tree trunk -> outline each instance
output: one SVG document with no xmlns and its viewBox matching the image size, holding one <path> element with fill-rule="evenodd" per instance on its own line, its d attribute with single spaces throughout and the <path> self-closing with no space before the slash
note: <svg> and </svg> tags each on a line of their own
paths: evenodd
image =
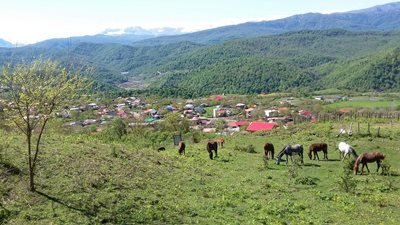
<svg viewBox="0 0 400 225">
<path fill-rule="evenodd" d="M 28 149 L 28 154 L 29 178 L 29 191 L 33 192 L 35 191 L 34 178 L 34 168 L 32 160 L 32 153 L 31 138 L 31 134 L 29 131 L 27 135 Z"/>
</svg>

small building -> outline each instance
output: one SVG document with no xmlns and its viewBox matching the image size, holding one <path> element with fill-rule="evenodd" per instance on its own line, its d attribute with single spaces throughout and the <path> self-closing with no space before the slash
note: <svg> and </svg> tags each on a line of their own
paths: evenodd
<svg viewBox="0 0 400 225">
<path fill-rule="evenodd" d="M 255 131 L 271 130 L 275 127 L 279 125 L 278 124 L 274 122 L 266 122 L 260 121 L 256 121 L 251 123 L 250 124 L 247 128 L 246 131 L 254 132 Z"/>
</svg>

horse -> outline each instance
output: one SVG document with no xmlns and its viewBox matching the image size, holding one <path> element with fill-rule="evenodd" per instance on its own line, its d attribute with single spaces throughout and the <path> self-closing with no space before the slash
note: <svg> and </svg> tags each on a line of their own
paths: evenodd
<svg viewBox="0 0 400 225">
<path fill-rule="evenodd" d="M 264 152 L 267 159 L 269 158 L 268 155 L 270 155 L 272 160 L 274 157 L 274 147 L 272 143 L 268 142 L 264 144 Z"/>
<path fill-rule="evenodd" d="M 277 165 L 281 164 L 280 163 L 281 158 L 285 153 L 286 157 L 286 165 L 288 162 L 288 155 L 290 155 L 291 157 L 292 162 L 292 155 L 295 154 L 297 154 L 302 157 L 301 158 L 302 163 L 304 163 L 303 158 L 303 146 L 299 144 L 294 144 L 296 145 L 288 145 L 283 148 L 278 154 L 276 160 Z"/>
<path fill-rule="evenodd" d="M 178 152 L 180 155 L 184 154 L 185 156 L 185 148 L 186 146 L 184 142 L 182 141 L 179 142 L 179 147 Z"/>
<path fill-rule="evenodd" d="M 208 141 L 206 148 L 207 146 L 207 150 L 209 154 L 209 157 L 212 161 L 213 157 L 213 151 L 215 151 L 215 157 L 218 157 L 217 151 L 218 149 L 218 143 L 215 141 L 212 140 Z"/>
<path fill-rule="evenodd" d="M 338 147 L 340 155 L 340 159 L 343 161 L 346 157 L 348 154 L 352 154 L 355 160 L 358 156 L 354 148 L 348 144 L 344 142 L 340 142 L 338 145 Z M 343 157 L 342 159 L 342 155 L 343 153 Z"/>
<path fill-rule="evenodd" d="M 364 165 L 367 169 L 368 173 L 370 173 L 367 163 L 374 162 L 376 161 L 377 163 L 377 173 L 381 165 L 381 159 L 382 161 L 385 157 L 386 156 L 382 153 L 378 152 L 373 152 L 369 153 L 363 153 L 357 157 L 357 159 L 354 165 L 354 174 L 357 175 L 358 171 L 358 167 L 361 162 L 362 165 L 361 172 L 361 176 L 363 173 Z M 382 172 L 383 174 L 383 169 Z"/>
<path fill-rule="evenodd" d="M 318 161 L 320 160 L 317 152 L 320 151 L 322 151 L 324 154 L 324 159 L 328 160 L 327 151 L 328 147 L 326 143 L 314 143 L 309 146 L 309 150 L 308 155 L 311 161 L 312 159 L 312 152 L 314 156 L 314 161 L 317 157 Z"/>
<path fill-rule="evenodd" d="M 164 148 L 166 147 L 159 147 L 157 150 L 158 152 L 167 150 Z"/>
<path fill-rule="evenodd" d="M 217 139 L 217 142 L 220 147 L 223 148 L 223 146 L 225 142 L 223 137 L 221 137 Z"/>
</svg>

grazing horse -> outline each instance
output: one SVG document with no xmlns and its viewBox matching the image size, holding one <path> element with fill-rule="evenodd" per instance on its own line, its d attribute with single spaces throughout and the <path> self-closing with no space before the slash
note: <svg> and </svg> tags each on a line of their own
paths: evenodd
<svg viewBox="0 0 400 225">
<path fill-rule="evenodd" d="M 179 142 L 179 147 L 178 152 L 180 155 L 184 154 L 185 156 L 185 148 L 186 146 L 184 142 L 182 141 Z"/>
<path fill-rule="evenodd" d="M 340 159 L 343 161 L 346 157 L 347 155 L 352 154 L 355 160 L 358 156 L 354 148 L 348 144 L 344 142 L 340 142 L 338 145 L 338 147 L 340 155 Z M 343 154 L 343 159 L 342 157 Z"/>
<path fill-rule="evenodd" d="M 207 150 L 209 154 L 210 159 L 212 160 L 213 158 L 213 151 L 215 151 L 215 157 L 218 157 L 217 151 L 218 149 L 218 143 L 216 141 L 210 140 L 209 142 L 208 140 L 207 146 Z"/>
<path fill-rule="evenodd" d="M 217 142 L 220 147 L 223 148 L 225 141 L 223 137 L 221 137 L 217 139 Z"/>
<path fill-rule="evenodd" d="M 266 144 L 265 142 L 264 148 L 264 152 L 267 159 L 269 159 L 269 155 L 270 155 L 272 160 L 274 157 L 274 147 L 272 143 L 268 142 Z"/>
<path fill-rule="evenodd" d="M 288 162 L 288 155 L 290 155 L 292 160 L 292 155 L 295 154 L 299 154 L 297 155 L 301 156 L 302 163 L 304 163 L 303 158 L 303 146 L 299 144 L 294 144 L 296 145 L 288 145 L 283 148 L 278 154 L 276 160 L 276 162 L 279 166 L 281 158 L 285 153 L 286 157 L 286 165 Z"/>
<path fill-rule="evenodd" d="M 367 163 L 374 162 L 376 161 L 377 163 L 377 173 L 381 165 L 381 159 L 382 161 L 385 157 L 386 156 L 382 153 L 378 152 L 373 152 L 369 153 L 363 153 L 360 155 L 358 157 L 354 165 L 354 174 L 357 175 L 358 171 L 358 167 L 361 162 L 362 165 L 361 172 L 361 176 L 363 173 L 364 165 L 367 169 L 368 173 L 370 173 Z M 383 173 L 383 170 L 382 171 Z"/>
<path fill-rule="evenodd" d="M 166 147 L 159 147 L 157 150 L 158 152 L 167 150 L 164 148 Z"/>
<path fill-rule="evenodd" d="M 326 143 L 314 143 L 309 146 L 309 150 L 308 155 L 311 161 L 312 159 L 312 154 L 314 155 L 314 159 L 312 160 L 318 159 L 318 161 L 320 160 L 317 152 L 320 151 L 322 151 L 324 154 L 324 159 L 328 160 L 327 151 L 328 147 Z"/>
</svg>

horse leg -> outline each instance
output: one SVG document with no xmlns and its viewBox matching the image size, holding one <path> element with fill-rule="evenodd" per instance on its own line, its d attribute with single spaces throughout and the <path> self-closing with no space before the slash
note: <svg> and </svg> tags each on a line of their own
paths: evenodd
<svg viewBox="0 0 400 225">
<path fill-rule="evenodd" d="M 362 176 L 363 174 L 363 172 L 364 166 L 366 164 L 362 163 L 361 174 Z"/>
<path fill-rule="evenodd" d="M 324 159 L 328 160 L 328 156 L 327 152 L 324 152 Z"/>
<path fill-rule="evenodd" d="M 377 160 L 377 168 L 376 172 L 378 173 L 380 166 L 380 162 L 381 161 Z M 383 170 L 382 168 L 382 172 L 383 174 Z"/>
<path fill-rule="evenodd" d="M 286 153 L 286 166 L 288 163 L 288 155 Z"/>
<path fill-rule="evenodd" d="M 217 150 L 216 148 L 215 150 L 215 158 L 217 158 L 218 157 Z"/>
<path fill-rule="evenodd" d="M 213 158 L 213 155 L 212 150 L 207 151 L 209 152 L 209 157 L 212 161 Z"/>
<path fill-rule="evenodd" d="M 318 162 L 320 160 L 319 157 L 318 153 L 316 152 L 315 151 L 316 158 L 317 156 Z"/>
<path fill-rule="evenodd" d="M 368 173 L 370 173 L 370 171 L 368 167 L 368 164 L 366 162 L 365 165 L 367 169 Z"/>
</svg>

